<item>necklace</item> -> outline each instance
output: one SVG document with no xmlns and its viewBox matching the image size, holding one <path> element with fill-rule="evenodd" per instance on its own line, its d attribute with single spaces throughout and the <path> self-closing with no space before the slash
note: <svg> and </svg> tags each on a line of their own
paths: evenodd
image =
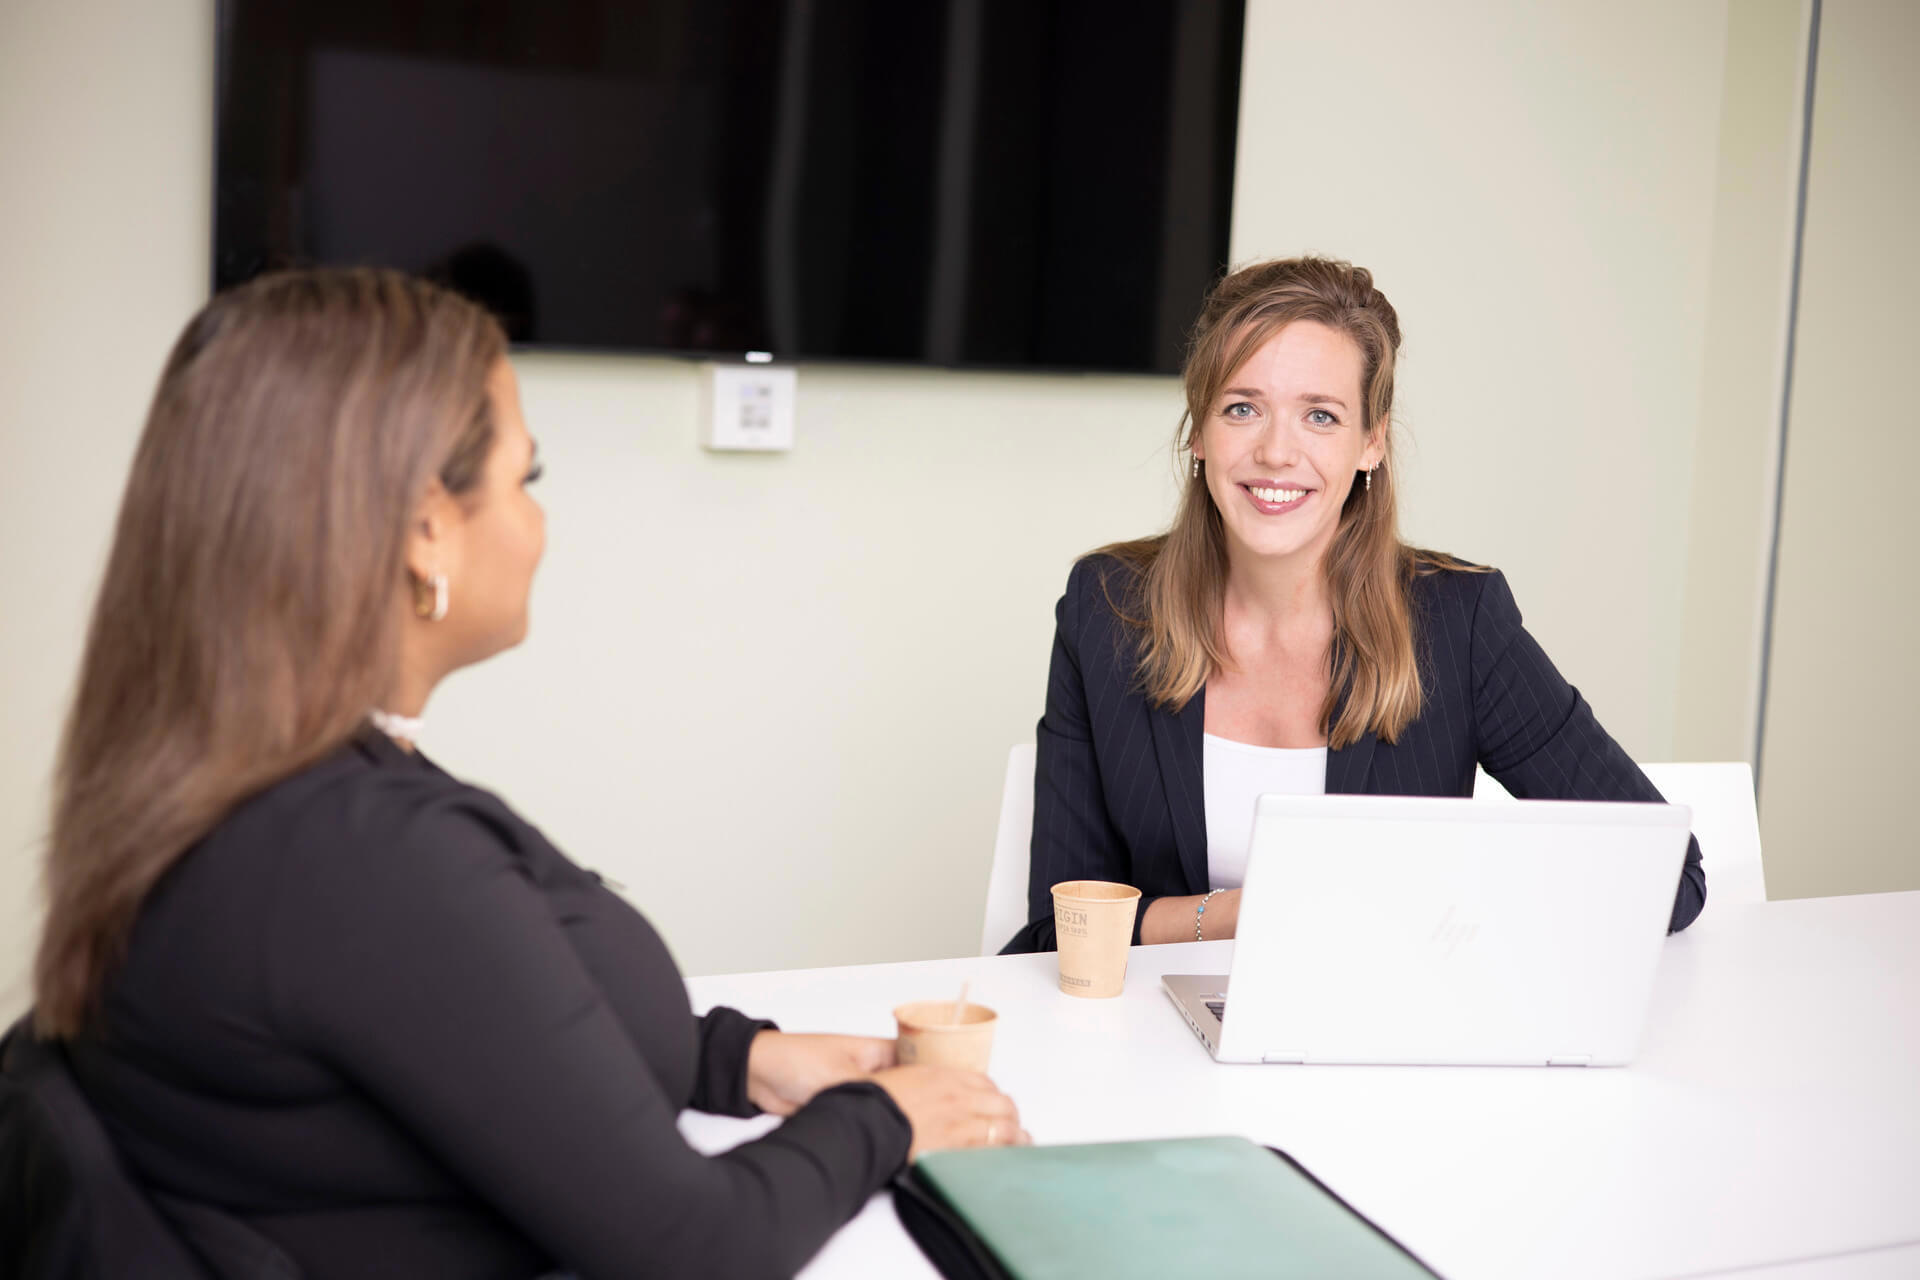
<svg viewBox="0 0 1920 1280">
<path fill-rule="evenodd" d="M 374 726 L 391 738 L 408 742 L 417 742 L 424 728 L 424 718 L 403 716 L 376 709 L 368 712 L 368 718 Z"/>
</svg>

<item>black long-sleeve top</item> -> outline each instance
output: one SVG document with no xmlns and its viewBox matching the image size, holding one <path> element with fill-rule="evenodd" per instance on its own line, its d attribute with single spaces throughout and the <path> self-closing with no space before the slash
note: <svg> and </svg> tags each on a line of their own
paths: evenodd
<svg viewBox="0 0 1920 1280">
<path fill-rule="evenodd" d="M 905 1162 L 909 1124 L 880 1087 L 866 1082 L 828 1089 L 766 1137 L 714 1158 L 690 1150 L 675 1126 L 683 1107 L 745 1116 L 749 1043 L 765 1024 L 723 1007 L 696 1019 L 673 959 L 650 924 L 498 800 L 372 733 L 240 806 L 165 876 L 142 907 L 126 956 L 106 989 L 100 1029 L 69 1045 L 75 1074 L 134 1173 L 163 1196 L 216 1209 L 279 1246 L 310 1277 L 529 1277 L 557 1268 L 587 1276 L 789 1276 Z"/>
<path fill-rule="evenodd" d="M 1138 587 L 1132 570 L 1112 557 L 1095 555 L 1075 564 L 1060 602 L 1043 719 L 1038 724 L 1034 819 L 1030 846 L 1029 921 L 1006 945 L 1005 952 L 1051 951 L 1056 945 L 1050 886 L 1065 880 L 1096 879 L 1132 884 L 1143 892 L 1135 918 L 1135 943 L 1149 905 L 1160 897 L 1200 894 L 1209 890 L 1203 771 L 1204 688 L 1178 710 L 1150 704 L 1139 681 L 1139 636 L 1115 611 Z M 1479 765 L 1519 798 L 1655 802 L 1662 796 L 1524 628 L 1520 610 L 1502 573 L 1443 570 L 1414 576 L 1409 593 L 1423 697 L 1423 710 L 1391 744 L 1370 733 L 1326 756 L 1326 793 L 1470 797 Z M 1672 907 L 1670 930 L 1685 929 L 1703 909 L 1706 889 L 1699 841 L 1691 837 Z"/>
</svg>

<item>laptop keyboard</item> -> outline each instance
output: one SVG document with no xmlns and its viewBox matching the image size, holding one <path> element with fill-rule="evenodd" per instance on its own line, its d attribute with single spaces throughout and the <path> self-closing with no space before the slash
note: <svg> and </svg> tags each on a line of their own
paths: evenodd
<svg viewBox="0 0 1920 1280">
<path fill-rule="evenodd" d="M 1225 1013 L 1224 1001 L 1205 1001 L 1205 1006 L 1216 1018 L 1224 1022 L 1224 1011 Z"/>
</svg>

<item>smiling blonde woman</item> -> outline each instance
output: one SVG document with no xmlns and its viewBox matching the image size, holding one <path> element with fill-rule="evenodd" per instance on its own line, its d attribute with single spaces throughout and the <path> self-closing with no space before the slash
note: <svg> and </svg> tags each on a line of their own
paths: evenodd
<svg viewBox="0 0 1920 1280">
<path fill-rule="evenodd" d="M 1399 319 L 1366 270 L 1323 258 L 1258 263 L 1224 277 L 1203 304 L 1184 369 L 1186 406 L 1178 441 L 1190 474 L 1167 533 L 1101 548 L 1075 564 L 1059 606 L 1044 718 L 1039 722 L 1028 922 L 1005 950 L 1046 950 L 1055 946 L 1049 885 L 1074 878 L 1119 881 L 1142 889 L 1136 943 L 1233 937 L 1255 797 L 1273 792 L 1471 796 L 1477 765 L 1519 797 L 1656 802 L 1660 795 L 1531 638 L 1501 573 L 1404 543 L 1398 536 L 1392 422 Z M 1698 844 L 1691 840 L 1669 927 L 1681 930 L 1699 914 L 1706 894 Z"/>
</svg>

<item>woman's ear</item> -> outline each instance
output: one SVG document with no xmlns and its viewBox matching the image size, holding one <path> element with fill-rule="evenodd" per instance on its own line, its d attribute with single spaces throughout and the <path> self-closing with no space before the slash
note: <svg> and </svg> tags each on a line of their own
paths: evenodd
<svg viewBox="0 0 1920 1280">
<path fill-rule="evenodd" d="M 455 521 L 459 513 L 457 504 L 436 478 L 409 521 L 405 564 L 416 581 L 425 582 L 434 574 L 444 573 L 451 553 L 449 542 Z"/>
<path fill-rule="evenodd" d="M 1372 432 L 1362 455 L 1362 470 L 1372 470 L 1384 462 L 1386 451 L 1386 429 L 1383 424 Z"/>
</svg>

